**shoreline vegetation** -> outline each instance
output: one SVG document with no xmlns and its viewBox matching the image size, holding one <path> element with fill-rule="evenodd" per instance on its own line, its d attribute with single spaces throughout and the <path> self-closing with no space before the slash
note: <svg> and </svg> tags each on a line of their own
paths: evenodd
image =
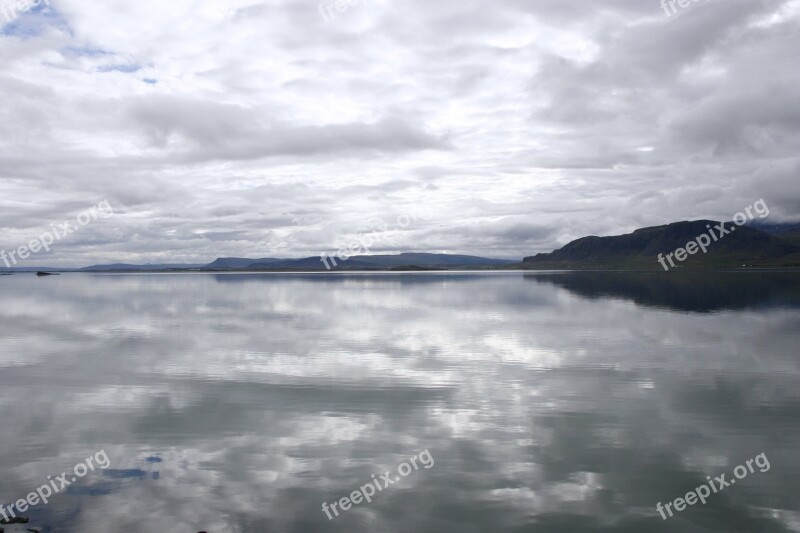
<svg viewBox="0 0 800 533">
<path fill-rule="evenodd" d="M 713 224 L 722 224 L 707 219 L 639 229 L 629 234 L 605 237 L 588 236 L 573 241 L 555 251 L 526 257 L 521 260 L 499 259 L 465 255 L 412 253 L 355 256 L 339 262 L 336 267 L 327 270 L 321 256 L 298 259 L 278 259 L 220 258 L 206 265 L 177 264 L 139 265 L 125 264 L 95 265 L 83 268 L 60 268 L 38 267 L 7 269 L 0 271 L 3 275 L 28 272 L 43 276 L 66 272 L 115 273 L 198 272 L 218 273 L 233 272 L 323 273 L 328 272 L 415 272 L 465 270 L 472 271 L 534 271 L 557 270 L 582 271 L 664 271 L 658 259 L 660 254 L 667 254 L 686 245 Z M 780 271 L 800 269 L 800 224 L 763 225 L 739 226 L 738 231 L 709 247 L 706 253 L 692 255 L 671 270 L 678 271 L 735 270 Z"/>
</svg>

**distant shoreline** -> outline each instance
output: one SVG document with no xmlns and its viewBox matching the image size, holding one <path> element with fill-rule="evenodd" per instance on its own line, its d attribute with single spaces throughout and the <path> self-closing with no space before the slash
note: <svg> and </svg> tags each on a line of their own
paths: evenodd
<svg viewBox="0 0 800 533">
<path fill-rule="evenodd" d="M 604 237 L 590 236 L 575 240 L 555 251 L 517 259 L 506 259 L 447 253 L 407 252 L 371 255 L 360 255 L 342 258 L 332 269 L 323 256 L 289 259 L 220 257 L 210 263 L 151 263 L 142 265 L 125 263 L 101 264 L 78 268 L 28 267 L 5 269 L 2 273 L 42 272 L 49 273 L 84 272 L 109 273 L 147 273 L 166 272 L 247 273 L 272 272 L 295 273 L 356 272 L 512 271 L 658 271 L 670 270 L 664 262 L 664 253 L 669 260 L 675 255 L 677 264 L 671 264 L 673 271 L 789 271 L 800 268 L 800 229 L 795 225 L 762 226 L 766 231 L 748 226 L 730 226 L 710 220 L 697 220 L 639 229 L 629 234 Z M 702 254 L 695 255 L 697 248 L 690 248 L 700 234 L 710 239 L 703 231 L 717 223 L 730 236 L 714 244 L 704 243 Z"/>
<path fill-rule="evenodd" d="M 223 270 L 189 269 L 83 270 L 67 270 L 51 269 L 46 272 L 57 274 L 272 274 L 313 274 L 326 275 L 349 274 L 376 274 L 380 273 L 393 274 L 427 273 L 495 273 L 534 272 L 580 272 L 635 273 L 658 273 L 670 275 L 685 273 L 724 272 L 800 272 L 800 266 L 778 267 L 700 267 L 673 269 L 668 272 L 657 268 L 605 268 L 597 267 L 575 268 L 544 267 L 532 268 L 526 266 L 518 268 L 511 267 L 487 268 L 426 268 L 422 267 L 411 269 L 338 269 L 326 270 L 274 269 L 241 269 Z M 25 271 L 5 272 L 0 275 L 37 275 L 37 270 Z"/>
</svg>

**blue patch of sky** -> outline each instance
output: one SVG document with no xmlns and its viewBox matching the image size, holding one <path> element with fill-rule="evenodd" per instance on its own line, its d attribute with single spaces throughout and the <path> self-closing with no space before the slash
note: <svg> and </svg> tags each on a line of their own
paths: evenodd
<svg viewBox="0 0 800 533">
<path fill-rule="evenodd" d="M 18 0 L 0 0 L 0 38 L 7 36 L 22 39 L 34 38 L 42 35 L 48 26 L 64 32 L 72 38 L 73 34 L 66 21 L 52 4 L 48 5 L 44 0 L 26 10 L 19 8 Z M 66 56 L 91 58 L 96 59 L 108 56 L 112 57 L 116 54 L 111 51 L 84 45 L 74 45 L 61 48 L 60 52 Z M 120 63 L 99 66 L 97 72 L 112 72 L 133 73 L 138 71 L 143 67 L 133 63 Z M 145 77 L 144 82 L 153 85 L 157 83 L 156 79 Z"/>
<path fill-rule="evenodd" d="M 48 26 L 53 27 L 71 36 L 74 35 L 66 21 L 52 4 L 48 5 L 43 1 L 38 4 L 27 9 L 20 9 L 26 4 L 13 0 L 0 0 L 0 36 L 6 36 L 26 39 L 40 36 Z"/>
<path fill-rule="evenodd" d="M 87 46 L 69 46 L 61 49 L 62 54 L 66 55 L 75 56 L 95 58 L 112 55 L 114 55 L 113 52 L 108 51 L 96 48 L 92 48 Z"/>
<path fill-rule="evenodd" d="M 107 477 L 118 479 L 133 478 L 140 479 L 147 477 L 147 472 L 140 469 L 107 469 L 103 471 L 103 475 Z"/>
<path fill-rule="evenodd" d="M 140 65 L 132 64 L 119 64 L 117 65 L 106 65 L 98 67 L 97 70 L 100 72 L 108 72 L 117 71 L 125 73 L 132 73 L 137 71 L 141 69 Z"/>
</svg>

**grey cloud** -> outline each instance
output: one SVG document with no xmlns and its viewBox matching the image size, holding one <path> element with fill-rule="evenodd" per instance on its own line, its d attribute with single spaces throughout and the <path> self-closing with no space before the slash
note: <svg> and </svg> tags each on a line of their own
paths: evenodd
<svg viewBox="0 0 800 533">
<path fill-rule="evenodd" d="M 261 117 L 259 111 L 238 106 L 210 102 L 188 101 L 171 98 L 159 98 L 140 101 L 132 105 L 130 113 L 133 120 L 142 126 L 152 146 L 176 152 L 184 159 L 193 162 L 215 159 L 235 160 L 252 159 L 284 155 L 300 156 L 324 154 L 328 155 L 370 152 L 397 152 L 448 148 L 447 137 L 430 133 L 401 119 L 388 118 L 372 123 L 353 123 L 306 126 L 290 125 L 267 116 Z"/>
<path fill-rule="evenodd" d="M 325 23 L 314 3 L 271 0 L 254 4 L 210 1 L 202 10 L 109 0 L 101 6 L 61 0 L 49 16 L 33 15 L 0 36 L 0 99 L 0 186 L 2 247 L 17 246 L 107 196 L 118 214 L 61 243 L 47 259 L 57 265 L 90 262 L 201 262 L 219 256 L 315 255 L 360 234 L 372 218 L 394 217 L 422 206 L 431 208 L 431 218 L 383 236 L 380 251 L 443 251 L 519 257 L 543 251 L 585 234 L 613 234 L 681 219 L 726 217 L 764 196 L 776 220 L 795 220 L 800 213 L 797 183 L 800 118 L 795 64 L 800 16 L 789 0 L 735 0 L 696 2 L 668 18 L 657 1 L 625 0 L 544 0 L 363 2 Z M 139 72 L 103 72 L 110 65 L 136 65 Z"/>
</svg>

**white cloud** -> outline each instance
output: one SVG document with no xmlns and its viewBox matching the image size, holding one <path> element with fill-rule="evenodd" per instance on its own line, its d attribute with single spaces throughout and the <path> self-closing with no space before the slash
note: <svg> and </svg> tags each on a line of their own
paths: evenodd
<svg viewBox="0 0 800 533">
<path fill-rule="evenodd" d="M 435 219 L 394 237 L 395 249 L 444 251 L 520 257 L 547 250 L 573 236 L 615 233 L 639 226 L 698 217 L 697 206 L 682 193 L 700 182 L 719 191 L 717 201 L 702 203 L 703 216 L 724 217 L 766 194 L 757 187 L 758 176 L 769 174 L 767 202 L 782 216 L 796 216 L 800 198 L 795 175 L 782 169 L 798 168 L 798 79 L 792 54 L 798 47 L 797 0 L 736 0 L 702 3 L 668 18 L 658 5 L 631 0 L 565 2 L 552 0 L 362 2 L 326 22 L 311 0 L 141 2 L 52 0 L 0 29 L 0 95 L 5 103 L 0 109 L 0 248 L 15 247 L 107 196 L 120 215 L 86 230 L 84 238 L 64 242 L 38 262 L 59 265 L 112 261 L 209 261 L 218 256 L 313 255 L 349 239 L 373 217 L 406 212 L 420 204 L 434 207 Z M 636 202 L 656 193 L 682 202 Z"/>
</svg>

